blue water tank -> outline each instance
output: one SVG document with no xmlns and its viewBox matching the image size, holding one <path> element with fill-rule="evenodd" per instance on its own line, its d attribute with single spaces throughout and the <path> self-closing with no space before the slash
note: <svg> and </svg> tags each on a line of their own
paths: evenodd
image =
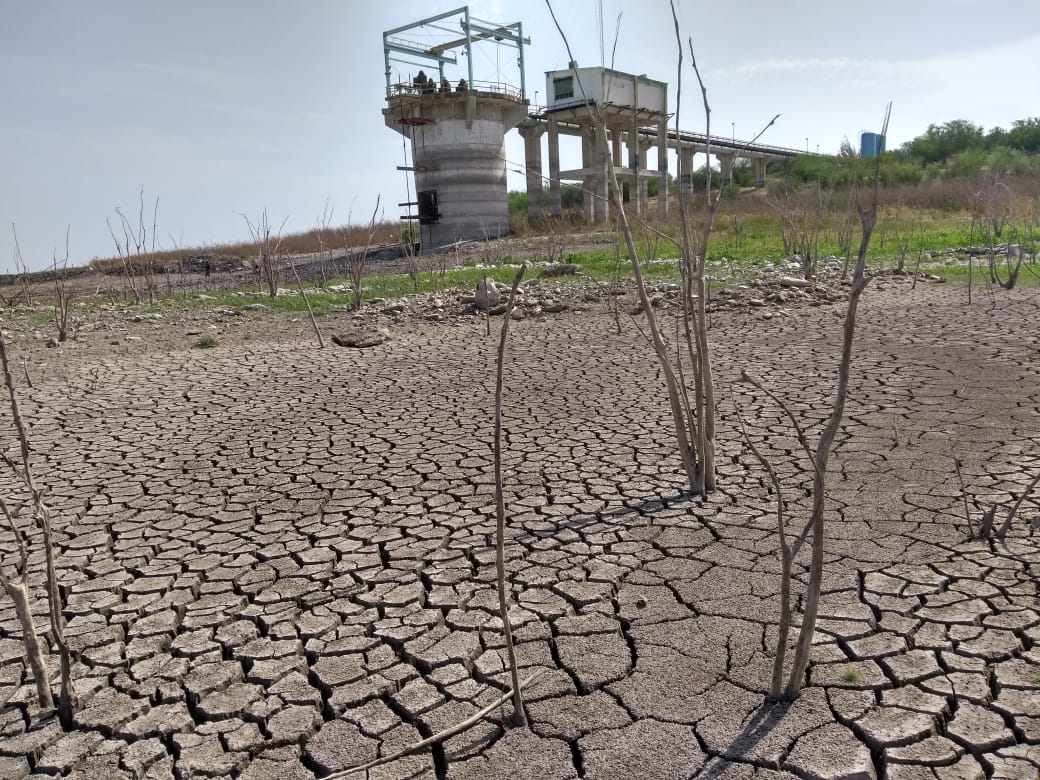
<svg viewBox="0 0 1040 780">
<path fill-rule="evenodd" d="M 861 137 L 860 154 L 861 158 L 870 158 L 878 156 L 886 151 L 885 144 L 886 139 L 883 135 L 872 132 L 862 132 Z"/>
</svg>

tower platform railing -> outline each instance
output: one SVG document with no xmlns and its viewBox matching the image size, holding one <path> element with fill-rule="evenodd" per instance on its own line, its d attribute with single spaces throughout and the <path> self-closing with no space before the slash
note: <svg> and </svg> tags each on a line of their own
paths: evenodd
<svg viewBox="0 0 1040 780">
<path fill-rule="evenodd" d="M 387 99 L 400 96 L 409 96 L 436 99 L 457 97 L 470 94 L 487 97 L 491 97 L 510 100 L 522 105 L 525 101 L 520 89 L 512 85 L 499 82 L 475 81 L 460 88 L 458 83 L 451 84 L 449 89 L 443 89 L 439 82 L 432 81 L 425 84 L 417 84 L 408 82 L 391 84 L 387 91 Z"/>
</svg>

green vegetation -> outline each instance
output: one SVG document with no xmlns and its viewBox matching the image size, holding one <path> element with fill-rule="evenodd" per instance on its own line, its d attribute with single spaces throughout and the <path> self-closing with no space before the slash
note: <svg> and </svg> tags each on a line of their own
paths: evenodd
<svg viewBox="0 0 1040 780">
<path fill-rule="evenodd" d="M 970 276 L 965 254 L 954 251 L 970 246 L 985 247 L 1008 241 L 1021 244 L 1027 255 L 1035 254 L 1040 223 L 1040 118 L 1016 121 L 1008 131 L 997 127 L 987 133 L 964 119 L 930 126 L 926 133 L 881 158 L 881 213 L 867 259 L 872 270 L 901 267 L 910 273 L 917 268 L 965 284 Z M 714 285 L 739 280 L 744 269 L 778 263 L 809 245 L 816 260 L 832 255 L 843 259 L 856 252 L 860 228 L 855 216 L 856 189 L 852 186 L 870 179 L 874 161 L 859 159 L 847 141 L 838 157 L 801 156 L 771 165 L 769 187 L 753 190 L 753 170 L 749 160 L 736 160 L 733 184 L 722 188 L 722 200 L 707 261 Z M 546 255 L 582 266 L 583 278 L 605 284 L 632 279 L 628 257 L 618 259 L 614 236 L 609 230 L 588 234 L 581 211 L 584 194 L 580 185 L 568 182 L 561 187 L 565 216 L 543 229 L 529 228 L 526 223 L 527 195 L 519 192 L 508 193 L 509 211 L 517 233 L 545 240 L 552 234 L 553 252 L 546 243 Z M 483 275 L 505 285 L 512 277 L 511 261 L 499 247 L 482 258 L 466 260 L 462 268 L 442 268 L 426 264 L 416 273 L 379 273 L 379 265 L 372 265 L 364 280 L 364 300 L 393 299 L 415 293 L 455 295 L 470 293 Z M 183 293 L 158 297 L 153 304 L 133 306 L 135 312 L 162 312 L 177 309 L 228 309 L 236 312 L 256 308 L 302 314 L 307 310 L 302 296 L 292 293 L 271 298 L 239 289 L 189 297 Z M 679 226 L 673 206 L 673 222 L 638 230 L 637 246 L 651 281 L 677 281 Z M 358 227 L 342 227 L 283 237 L 282 250 L 305 253 L 323 247 L 364 244 L 368 236 Z M 330 278 L 323 286 L 310 288 L 309 295 L 315 314 L 353 309 L 350 283 Z M 177 270 L 182 259 L 200 251 L 219 258 L 249 257 L 256 249 L 250 244 L 153 254 L 144 260 Z M 699 234 L 704 212 L 703 193 L 710 175 L 713 187 L 720 186 L 719 172 L 703 167 L 693 173 L 695 195 L 689 201 L 690 231 Z M 1040 263 L 1025 263 L 1017 280 L 1021 286 L 1040 286 Z M 85 298 L 74 303 L 78 316 L 115 305 L 116 301 Z M 411 229 L 385 224 L 375 239 L 378 243 L 393 244 Z M 979 256 L 973 264 L 974 284 L 991 285 L 987 259 Z M 584 250 L 561 257 L 575 231 Z M 39 327 L 48 327 L 53 313 L 40 309 Z M 1006 258 L 997 256 L 999 276 L 1007 278 Z M 657 177 L 647 179 L 651 197 L 657 195 Z M 669 177 L 669 190 L 677 190 L 677 180 Z M 200 339 L 199 349 L 215 346 Z"/>
<path fill-rule="evenodd" d="M 984 258 L 975 258 L 970 270 L 965 260 L 960 260 L 955 263 L 947 263 L 927 268 L 928 272 L 942 276 L 948 283 L 967 284 L 969 280 L 969 272 L 974 285 L 989 285 L 988 259 Z M 1035 287 L 1040 286 L 1040 262 L 1036 263 L 1023 263 L 1021 268 L 1016 287 Z M 998 258 L 997 269 L 1001 279 L 1006 279 L 1008 274 L 1004 258 Z"/>
<path fill-rule="evenodd" d="M 998 176 L 1040 176 L 1040 117 L 1014 121 L 1010 130 L 996 127 L 985 133 L 982 127 L 961 119 L 930 125 L 926 132 L 903 145 L 900 149 L 884 153 L 880 180 L 887 185 L 898 183 L 913 184 L 944 179 L 972 179 L 986 174 Z M 872 175 L 873 165 L 871 160 L 860 160 L 848 147 L 838 157 L 799 156 L 771 166 L 773 174 L 795 182 L 818 182 L 830 186 L 847 186 Z"/>
<path fill-rule="evenodd" d="M 846 666 L 841 670 L 840 677 L 841 681 L 850 684 L 857 684 L 861 682 L 862 678 L 861 672 L 858 668 L 851 666 Z"/>
<path fill-rule="evenodd" d="M 920 270 L 943 276 L 952 282 L 967 283 L 968 269 L 965 256 L 946 254 L 949 249 L 980 243 L 977 231 L 973 236 L 970 217 L 934 211 L 928 212 L 891 208 L 880 221 L 870 248 L 870 266 L 876 269 L 895 268 L 901 233 L 909 249 L 904 268 L 912 273 L 920 252 L 934 253 L 934 258 L 923 257 Z M 713 288 L 739 279 L 746 269 L 776 264 L 787 258 L 780 232 L 780 218 L 770 209 L 748 214 L 748 203 L 729 202 L 716 221 L 708 264 Z M 506 255 L 498 266 L 485 259 L 467 259 L 461 268 L 421 270 L 416 277 L 417 286 L 408 273 L 379 273 L 376 265 L 364 279 L 364 301 L 390 300 L 417 293 L 453 295 L 470 294 L 485 275 L 501 284 L 510 283 L 517 263 Z M 189 310 L 225 310 L 243 312 L 254 309 L 306 314 L 304 298 L 291 290 L 272 298 L 254 290 L 212 290 L 203 295 L 174 294 L 157 296 L 156 303 L 133 306 L 134 311 L 142 314 Z M 607 285 L 618 279 L 631 281 L 631 267 L 626 256 L 618 259 L 609 232 L 583 236 L 585 243 L 603 241 L 602 248 L 569 253 L 561 261 L 582 266 L 582 278 Z M 644 273 L 651 282 L 678 281 L 677 246 L 668 236 L 678 236 L 679 226 L 675 224 L 663 228 L 663 237 L 654 238 L 653 231 L 643 235 L 636 245 L 645 261 Z M 313 313 L 320 315 L 352 309 L 353 295 L 348 281 L 332 279 L 324 286 L 306 286 Z M 840 256 L 838 233 L 844 215 L 836 209 L 822 213 L 818 254 Z M 1040 286 L 1040 263 L 1023 265 L 1018 284 L 1025 286 Z M 78 316 L 112 305 L 109 301 L 82 298 L 75 303 Z M 974 284 L 989 284 L 986 258 L 974 259 Z M 34 314 L 41 328 L 49 325 L 53 315 L 49 308 Z M 205 337 L 194 345 L 200 349 L 216 346 L 215 338 Z M 571 276 L 548 280 L 553 283 L 567 284 Z M 997 259 L 1002 278 L 1006 276 L 1002 258 Z M 858 245 L 858 228 L 853 235 L 853 246 Z"/>
<path fill-rule="evenodd" d="M 206 335 L 201 337 L 194 343 L 194 347 L 204 349 L 214 348 L 218 346 L 218 340 L 212 335 Z"/>
</svg>

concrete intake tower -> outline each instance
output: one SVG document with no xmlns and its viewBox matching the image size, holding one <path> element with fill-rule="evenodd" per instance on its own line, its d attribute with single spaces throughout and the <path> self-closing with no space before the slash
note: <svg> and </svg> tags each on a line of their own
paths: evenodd
<svg viewBox="0 0 1040 780">
<path fill-rule="evenodd" d="M 504 135 L 528 116 L 529 106 L 523 83 L 523 44 L 531 42 L 523 37 L 521 23 L 502 25 L 472 18 L 466 6 L 383 33 L 387 86 L 387 106 L 382 110 L 386 125 L 410 139 L 411 164 L 399 167 L 414 174 L 412 194 L 405 219 L 418 225 L 418 238 L 422 250 L 435 249 L 459 241 L 496 238 L 509 232 Z M 481 42 L 518 50 L 519 87 L 500 81 L 474 81 L 473 52 Z M 411 74 L 394 76 L 393 62 L 426 66 Z M 458 64 L 454 51 L 461 50 L 466 59 L 465 68 L 451 69 Z M 454 36 L 430 46 L 430 35 Z M 457 18 L 458 28 L 448 25 Z"/>
</svg>

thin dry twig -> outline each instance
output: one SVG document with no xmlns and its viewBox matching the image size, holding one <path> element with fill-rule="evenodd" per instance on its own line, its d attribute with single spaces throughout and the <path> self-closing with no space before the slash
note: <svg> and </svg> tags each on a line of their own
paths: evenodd
<svg viewBox="0 0 1040 780">
<path fill-rule="evenodd" d="M 741 380 L 751 385 L 774 401 L 786 415 L 796 431 L 796 436 L 811 464 L 815 473 L 818 469 L 814 455 L 802 428 L 795 416 L 784 402 L 773 392 L 763 386 L 761 382 L 744 369 L 741 373 Z"/>
<path fill-rule="evenodd" d="M 841 356 L 838 367 L 838 377 L 831 413 L 821 433 L 815 453 L 815 469 L 813 485 L 811 519 L 812 547 L 804 613 L 791 671 L 783 693 L 784 698 L 790 700 L 797 698 L 805 678 L 815 631 L 823 580 L 825 551 L 825 476 L 831 449 L 843 418 L 851 370 L 858 306 L 862 294 L 870 281 L 866 273 L 867 253 L 872 233 L 876 223 L 880 174 L 880 155 L 875 163 L 872 200 L 869 208 L 857 207 L 862 227 L 861 240 L 844 322 Z M 887 107 L 881 135 L 886 135 L 892 106 L 890 102 Z"/>
<path fill-rule="evenodd" d="M 501 697 L 466 719 L 423 740 L 387 756 L 376 759 L 361 765 L 328 775 L 324 780 L 338 780 L 398 760 L 458 734 L 475 725 L 492 712 L 510 700 L 514 694 L 514 690 L 508 690 Z M 520 683 L 520 687 L 528 687 L 540 677 L 546 671 L 543 667 Z"/>
<path fill-rule="evenodd" d="M 312 327 L 318 341 L 319 347 L 324 349 L 325 345 L 324 341 L 307 294 L 297 268 L 290 253 L 285 255 L 296 280 L 300 294 L 307 310 Z"/>
<path fill-rule="evenodd" d="M 1030 494 L 1040 481 L 1040 470 L 1026 487 L 1010 509 L 1001 526 L 996 533 L 997 538 L 1004 539 L 1009 531 L 1012 522 L 1018 510 L 1026 497 Z"/>
<path fill-rule="evenodd" d="M 688 436 L 685 412 L 676 374 L 669 351 L 652 308 L 636 246 L 623 204 L 621 193 L 612 159 L 607 155 L 607 172 L 617 214 L 631 262 L 640 304 L 645 314 L 653 345 L 665 382 L 679 452 L 691 491 L 698 485 L 698 468 L 696 454 Z M 606 127 L 597 105 L 587 100 L 586 105 L 602 146 L 606 146 Z M 556 16 L 550 0 L 546 0 L 547 7 L 571 60 L 575 60 L 569 42 Z M 587 95 L 576 70 L 576 82 L 582 95 Z"/>
<path fill-rule="evenodd" d="M 509 299 L 502 326 L 498 349 L 495 402 L 494 441 L 494 473 L 496 500 L 496 564 L 498 597 L 514 694 L 514 721 L 520 725 L 528 725 L 524 707 L 510 619 L 508 613 L 505 568 L 505 535 L 506 519 L 502 470 L 502 412 L 504 388 L 504 366 L 509 327 L 512 317 L 517 291 L 528 266 L 524 261 L 518 270 L 513 280 L 509 295 Z"/>
<path fill-rule="evenodd" d="M 367 261 L 374 239 L 377 228 L 377 219 L 380 215 L 381 195 L 377 195 L 377 199 L 369 223 L 365 247 L 362 253 L 347 253 L 346 260 L 347 269 L 353 291 L 353 307 L 355 311 L 360 310 L 363 297 L 363 283 Z"/>
<path fill-rule="evenodd" d="M 733 405 L 739 425 L 742 438 L 745 444 L 766 471 L 776 492 L 776 516 L 781 556 L 782 575 L 781 580 L 780 606 L 781 612 L 778 632 L 776 656 L 774 663 L 770 688 L 770 695 L 775 698 L 781 695 L 788 640 L 791 624 L 791 603 L 790 594 L 792 562 L 794 555 L 787 540 L 786 525 L 784 514 L 784 502 L 781 483 L 770 461 L 754 444 L 749 436 L 738 404 L 734 400 Z M 731 391 L 730 397 L 736 399 Z"/>
<path fill-rule="evenodd" d="M 25 424 L 20 412 L 5 339 L 0 330 L 0 363 L 9 399 L 13 422 L 18 436 L 21 455 L 21 470 L 15 467 L 12 460 L 5 455 L 3 460 L 25 484 L 31 496 L 34 520 L 42 531 L 46 568 L 46 578 L 48 594 L 48 611 L 53 639 L 59 651 L 61 686 L 59 701 L 59 718 L 65 728 L 71 728 L 75 705 L 75 695 L 71 679 L 71 657 L 64 633 L 63 599 L 58 583 L 54 557 L 54 544 L 49 511 L 35 482 L 30 463 L 30 446 Z M 42 706 L 52 706 L 48 679 L 45 671 L 38 671 L 37 666 L 43 667 L 42 654 L 33 644 L 37 639 L 28 600 L 27 573 L 23 569 L 21 587 L 5 587 L 15 604 L 25 633 L 26 649 L 35 672 L 44 674 L 44 681 L 37 683 Z"/>
<path fill-rule="evenodd" d="M 974 538 L 974 533 L 969 504 L 961 469 L 961 463 L 959 459 L 955 457 L 953 458 L 956 474 L 959 482 L 961 494 L 967 526 L 969 538 Z"/>
</svg>

